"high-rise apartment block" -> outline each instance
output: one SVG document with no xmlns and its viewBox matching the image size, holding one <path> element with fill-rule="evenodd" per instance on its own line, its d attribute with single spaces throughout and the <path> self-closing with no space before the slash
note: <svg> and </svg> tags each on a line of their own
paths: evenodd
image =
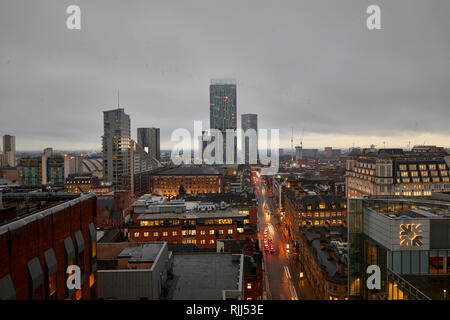
<svg viewBox="0 0 450 320">
<path fill-rule="evenodd" d="M 210 86 L 210 128 L 222 131 L 223 137 L 223 155 L 224 163 L 226 160 L 226 144 L 225 133 L 227 129 L 237 130 L 237 105 L 236 84 L 236 80 L 222 79 L 212 79 Z M 234 142 L 235 158 L 236 160 L 236 138 Z"/>
<path fill-rule="evenodd" d="M 252 141 L 250 135 L 245 135 L 245 138 L 243 142 L 245 143 L 244 147 L 245 161 L 246 164 L 250 163 L 252 164 L 256 164 L 250 162 L 250 148 L 253 148 L 253 152 L 258 150 L 258 141 L 257 132 L 258 128 L 257 121 L 257 114 L 243 114 L 241 117 L 241 126 L 244 133 L 244 134 L 250 129 L 254 129 L 255 131 L 256 137 L 256 141 Z M 255 162 L 257 161 L 257 152 L 254 156 L 256 157 Z"/>
<path fill-rule="evenodd" d="M 15 167 L 16 165 L 16 153 L 15 136 L 8 135 L 4 135 L 3 138 L 3 144 L 2 165 L 5 166 Z"/>
</svg>

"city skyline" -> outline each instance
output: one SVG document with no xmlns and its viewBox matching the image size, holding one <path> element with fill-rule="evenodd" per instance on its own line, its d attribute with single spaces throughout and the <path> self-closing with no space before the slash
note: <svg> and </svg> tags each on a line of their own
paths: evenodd
<svg viewBox="0 0 450 320">
<path fill-rule="evenodd" d="M 400 147 L 417 144 L 433 144 L 449 147 L 450 130 L 446 122 L 450 113 L 448 106 L 450 92 L 444 88 L 450 79 L 449 45 L 445 35 L 450 26 L 446 13 L 450 8 L 450 3 L 435 1 L 425 3 L 418 1 L 380 2 L 383 12 L 383 28 L 374 33 L 365 28 L 367 1 L 304 3 L 285 1 L 281 5 L 269 1 L 223 4 L 198 0 L 188 4 L 140 1 L 131 7 L 117 1 L 108 2 L 106 16 L 102 3 L 79 2 L 83 15 L 82 29 L 75 32 L 68 31 L 64 23 L 66 4 L 55 4 L 48 1 L 27 4 L 27 11 L 16 1 L 2 2 L 0 13 L 2 46 L 0 84 L 2 115 L 0 119 L 1 133 L 17 136 L 16 150 L 40 150 L 49 146 L 58 149 L 80 150 L 101 148 L 102 123 L 101 112 L 117 105 L 117 89 L 121 94 L 120 104 L 132 118 L 132 139 L 138 127 L 157 126 L 161 128 L 161 149 L 171 149 L 170 135 L 175 128 L 191 129 L 196 119 L 208 123 L 208 85 L 212 78 L 236 78 L 239 98 L 238 118 L 245 113 L 259 114 L 259 128 L 279 128 L 281 148 L 290 148 L 291 128 L 294 128 L 294 146 L 299 143 L 301 132 L 305 131 L 303 144 L 304 148 L 332 146 L 338 148 L 370 145 Z M 112 22 L 126 19 L 130 23 L 117 25 Z"/>
</svg>

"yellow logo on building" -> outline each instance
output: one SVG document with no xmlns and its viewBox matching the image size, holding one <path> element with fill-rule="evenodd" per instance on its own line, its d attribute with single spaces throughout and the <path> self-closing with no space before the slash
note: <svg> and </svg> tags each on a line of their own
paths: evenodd
<svg viewBox="0 0 450 320">
<path fill-rule="evenodd" d="M 400 227 L 399 238 L 400 242 L 400 246 L 407 247 L 420 247 L 423 245 L 422 240 L 422 232 L 421 227 L 420 229 L 421 224 L 401 224 Z"/>
</svg>

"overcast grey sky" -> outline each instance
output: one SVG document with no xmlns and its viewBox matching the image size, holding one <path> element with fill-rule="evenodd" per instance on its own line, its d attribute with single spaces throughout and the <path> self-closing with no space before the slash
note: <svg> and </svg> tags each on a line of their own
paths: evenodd
<svg viewBox="0 0 450 320">
<path fill-rule="evenodd" d="M 35 1 L 1 0 L 0 5 L 0 134 L 15 134 L 17 148 L 21 150 L 40 150 L 49 145 L 57 149 L 100 149 L 104 111 L 117 107 L 117 89 L 120 89 L 120 104 L 131 117 L 133 138 L 137 127 L 154 126 L 161 128 L 162 149 L 170 147 L 170 133 L 176 128 L 193 129 L 193 120 L 203 120 L 209 126 L 209 84 L 211 78 L 235 78 L 237 82 L 237 104 L 238 116 L 244 113 L 258 113 L 260 128 L 279 128 L 283 146 L 288 147 L 293 126 L 297 145 L 304 127 L 304 147 L 347 147 L 355 145 L 402 146 L 423 143 L 450 146 L 450 0 L 367 1 L 363 0 L 226 0 L 161 0 L 131 1 L 43 0 Z M 369 31 L 366 27 L 366 9 L 371 3 L 381 6 L 382 30 Z M 81 7 L 81 30 L 70 31 L 66 27 L 66 7 L 74 3 Z"/>
</svg>

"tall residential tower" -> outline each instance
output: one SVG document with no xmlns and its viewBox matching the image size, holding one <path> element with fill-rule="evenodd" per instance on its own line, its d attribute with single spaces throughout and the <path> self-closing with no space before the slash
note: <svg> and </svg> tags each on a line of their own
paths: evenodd
<svg viewBox="0 0 450 320">
<path fill-rule="evenodd" d="M 257 114 L 244 114 L 242 115 L 241 116 L 241 126 L 244 133 L 244 135 L 246 131 L 250 129 L 254 129 L 257 135 L 258 126 L 257 123 Z M 250 162 L 249 152 L 250 148 L 250 145 L 253 144 L 253 147 L 256 146 L 256 152 L 258 149 L 258 140 L 256 135 L 256 142 L 250 140 L 248 136 L 245 136 L 245 144 L 244 148 L 245 152 L 245 163 L 256 164 Z M 255 160 L 257 160 L 257 153 L 256 156 L 255 154 L 256 158 Z"/>
<path fill-rule="evenodd" d="M 212 79 L 210 86 L 210 128 L 220 130 L 224 134 L 226 129 L 237 129 L 237 108 L 236 81 L 228 79 Z M 226 140 L 224 135 L 223 152 L 224 163 L 226 159 Z M 234 143 L 235 155 L 236 160 L 236 142 Z"/>
<path fill-rule="evenodd" d="M 15 140 L 15 136 L 8 135 L 4 135 L 3 138 L 3 152 L 2 157 L 3 155 L 3 161 L 2 161 L 4 166 L 8 166 L 15 167 L 16 165 L 16 151 Z"/>
<path fill-rule="evenodd" d="M 127 184 L 131 185 L 131 144 L 130 121 L 130 117 L 125 113 L 123 108 L 118 108 L 104 112 L 104 134 L 102 138 L 103 162 L 103 176 L 106 182 L 112 182 L 116 190 L 122 185 Z"/>
</svg>

